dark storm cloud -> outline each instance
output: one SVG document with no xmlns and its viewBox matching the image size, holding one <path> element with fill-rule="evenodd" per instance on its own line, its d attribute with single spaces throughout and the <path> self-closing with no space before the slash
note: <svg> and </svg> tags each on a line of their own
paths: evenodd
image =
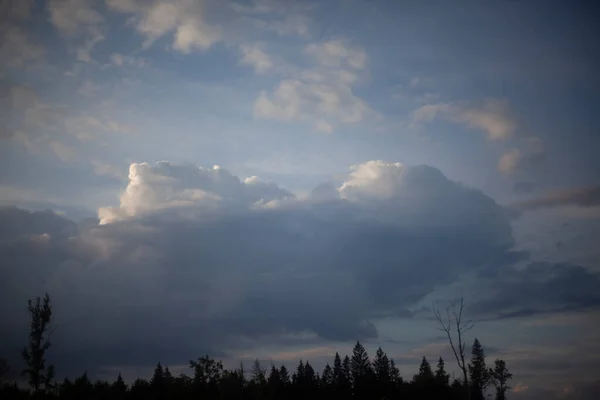
<svg viewBox="0 0 600 400">
<path fill-rule="evenodd" d="M 51 234 L 64 238 L 76 234 L 76 228 L 75 223 L 58 215 L 51 211 L 41 211 L 33 212 L 9 206 L 7 207 L 0 207 L 0 225 L 2 228 L 0 231 L 0 243 L 8 242 L 12 239 L 16 240 L 28 235 L 34 235 Z"/>
<path fill-rule="evenodd" d="M 591 271 L 584 267 L 570 264 L 542 262 L 531 262 L 522 269 L 506 268 L 492 280 L 479 282 L 485 293 L 485 298 L 468 307 L 471 312 L 485 318 L 498 319 L 521 317 L 527 317 L 536 314 L 595 308 L 600 306 L 600 294 L 597 290 L 600 286 L 600 274 Z"/>
<path fill-rule="evenodd" d="M 306 200 L 292 199 L 287 191 L 253 178 L 242 181 L 222 169 L 200 169 L 160 163 L 155 166 L 135 163 L 130 172 L 130 182 L 118 207 L 102 210 L 103 225 L 75 224 L 54 214 L 30 213 L 12 208 L 5 211 L 0 247 L 2 320 L 10 322 L 2 327 L 2 354 L 11 354 L 27 334 L 26 300 L 49 290 L 55 305 L 57 330 L 54 351 L 64 368 L 80 369 L 111 365 L 142 365 L 159 359 L 165 363 L 185 362 L 190 356 L 239 350 L 267 337 L 272 343 L 289 334 L 312 332 L 322 339 L 348 341 L 378 336 L 372 321 L 375 317 L 406 315 L 406 308 L 441 285 L 455 282 L 459 273 L 479 271 L 482 265 L 509 265 L 524 256 L 511 250 L 514 244 L 509 219 L 503 208 L 482 193 L 450 181 L 434 168 L 423 166 L 409 168 L 400 164 L 370 162 L 354 167 L 341 188 L 323 187 Z M 542 272 L 514 274 L 511 278 L 530 286 Z M 577 282 L 586 277 L 584 271 L 574 272 L 566 267 L 556 272 Z M 569 292 L 565 288 L 560 301 L 569 301 Z M 492 303 L 480 306 L 489 311 L 498 306 Z M 535 293 L 542 292 L 545 284 L 540 283 Z M 539 302 L 556 300 L 546 295 Z M 573 306 L 583 305 L 571 298 Z"/>
</svg>

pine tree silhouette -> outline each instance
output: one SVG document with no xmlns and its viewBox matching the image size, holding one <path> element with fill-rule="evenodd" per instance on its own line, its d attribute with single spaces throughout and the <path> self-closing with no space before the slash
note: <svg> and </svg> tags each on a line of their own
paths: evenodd
<svg viewBox="0 0 600 400">
<path fill-rule="evenodd" d="M 372 368 L 367 351 L 358 340 L 354 347 L 352 357 L 350 361 L 351 374 L 352 378 L 354 397 L 361 399 L 366 397 L 369 391 L 373 374 Z"/>
<path fill-rule="evenodd" d="M 435 379 L 437 384 L 441 386 L 448 387 L 449 385 L 450 375 L 446 373 L 444 360 L 443 360 L 441 356 L 438 361 L 437 368 L 435 374 Z"/>
<path fill-rule="evenodd" d="M 510 388 L 508 385 L 508 380 L 512 379 L 512 375 L 506 367 L 506 364 L 504 360 L 496 359 L 494 369 L 489 369 L 488 374 L 490 378 L 491 383 L 495 386 L 496 390 L 495 400 L 506 400 L 506 391 Z"/>
<path fill-rule="evenodd" d="M 35 394 L 39 393 L 41 384 L 45 386 L 46 390 L 52 388 L 55 371 L 53 365 L 46 366 L 46 353 L 51 345 L 49 327 L 52 316 L 52 309 L 49 295 L 46 293 L 41 304 L 40 296 L 35 299 L 35 303 L 31 300 L 28 301 L 28 309 L 31 320 L 30 325 L 29 342 L 28 347 L 22 349 L 21 354 L 27 366 L 27 368 L 21 373 L 28 376 L 28 381 Z"/>
<path fill-rule="evenodd" d="M 472 349 L 472 357 L 470 363 L 468 364 L 469 376 L 471 387 L 471 400 L 484 400 L 484 393 L 485 389 L 488 385 L 489 381 L 488 371 L 486 367 L 484 351 L 478 339 L 475 337 Z"/>
<path fill-rule="evenodd" d="M 281 399 L 302 400 L 353 400 L 434 399 L 464 400 L 466 395 L 462 381 L 456 380 L 449 386 L 449 376 L 445 369 L 444 360 L 440 357 L 434 374 L 426 356 L 422 358 L 418 372 L 411 382 L 404 382 L 393 360 L 386 355 L 382 348 L 378 348 L 372 361 L 363 345 L 356 341 L 351 357 L 335 354 L 332 365 L 328 362 L 320 375 L 309 361 L 300 360 L 291 377 L 285 365 L 278 367 L 271 363 L 269 374 L 256 359 L 250 371 L 250 380 L 246 379 L 243 363 L 238 369 L 224 370 L 222 363 L 206 356 L 191 360 L 189 365 L 193 374 L 192 378 L 183 373 L 174 378 L 168 367 L 158 362 L 149 380 L 138 378 L 128 387 L 120 373 L 113 384 L 102 380 L 90 381 L 86 372 L 72 382 L 66 377 L 54 393 L 38 392 L 34 397 L 41 399 L 67 400 L 86 399 L 94 400 L 113 399 L 186 400 L 191 399 L 218 400 L 277 400 Z M 474 340 L 471 361 L 468 366 L 470 381 L 474 384 L 468 394 L 476 400 L 489 383 L 496 387 L 496 400 L 505 400 L 509 381 L 512 377 L 503 360 L 496 360 L 494 369 L 485 370 L 485 356 L 479 340 Z M 21 399 L 30 398 L 30 394 L 14 385 L 0 387 L 0 399 Z"/>
<path fill-rule="evenodd" d="M 124 381 L 121 375 L 121 373 L 119 373 L 116 381 L 112 384 L 111 391 L 111 397 L 117 399 L 124 399 L 127 393 L 127 386 Z"/>
<path fill-rule="evenodd" d="M 417 384 L 423 386 L 427 385 L 431 385 L 434 381 L 434 375 L 432 370 L 430 364 L 426 358 L 427 357 L 423 357 L 420 365 L 418 374 L 414 377 L 413 381 Z"/>
</svg>

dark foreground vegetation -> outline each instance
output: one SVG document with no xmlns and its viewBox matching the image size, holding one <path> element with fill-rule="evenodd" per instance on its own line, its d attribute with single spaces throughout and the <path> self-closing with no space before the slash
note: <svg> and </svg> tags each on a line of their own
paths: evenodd
<svg viewBox="0 0 600 400">
<path fill-rule="evenodd" d="M 300 361 L 295 370 L 288 370 L 284 365 L 263 367 L 257 359 L 247 371 L 243 365 L 233 370 L 225 370 L 221 362 L 206 356 L 189 361 L 190 375 L 173 376 L 167 367 L 158 363 L 150 380 L 138 379 L 130 385 L 126 384 L 119 373 L 114 382 L 92 381 L 85 373 L 73 380 L 66 378 L 60 383 L 55 380 L 54 367 L 46 362 L 45 355 L 51 344 L 49 337 L 49 326 L 52 314 L 49 296 L 29 302 L 31 321 L 29 343 L 21 352 L 27 367 L 21 374 L 28 379 L 29 388 L 19 387 L 16 382 L 6 380 L 8 367 L 5 362 L 0 364 L 0 399 L 81 399 L 85 400 L 120 399 L 288 399 L 358 399 L 362 400 L 399 399 L 433 399 L 482 400 L 487 398 L 506 399 L 507 383 L 512 377 L 503 360 L 495 360 L 493 368 L 487 368 L 483 348 L 476 338 L 472 346 L 470 361 L 465 361 L 465 345 L 462 336 L 473 325 L 461 324 L 463 305 L 462 299 L 458 309 L 451 302 L 446 311 L 446 321 L 436 312 L 439 321 L 449 340 L 457 365 L 463 375 L 461 379 L 452 379 L 446 371 L 444 360 L 440 357 L 434 369 L 426 358 L 422 358 L 418 373 L 410 379 L 404 379 L 392 360 L 379 348 L 373 358 L 369 358 L 366 350 L 358 341 L 353 349 L 352 355 L 343 357 L 336 353 L 334 359 L 319 374 L 308 361 Z M 458 335 L 457 342 L 453 341 L 454 326 Z"/>
</svg>

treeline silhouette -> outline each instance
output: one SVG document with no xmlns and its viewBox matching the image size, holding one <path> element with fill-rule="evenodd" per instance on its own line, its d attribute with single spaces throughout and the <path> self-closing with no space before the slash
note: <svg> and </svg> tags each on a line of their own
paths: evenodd
<svg viewBox="0 0 600 400">
<path fill-rule="evenodd" d="M 30 388 L 19 387 L 15 381 L 2 383 L 0 399 L 80 399 L 89 400 L 112 399 L 239 399 L 243 400 L 308 399 L 354 399 L 358 400 L 403 399 L 457 399 L 484 400 L 488 388 L 495 388 L 493 395 L 496 400 L 506 400 L 507 381 L 512 378 L 503 360 L 496 360 L 493 368 L 486 368 L 484 349 L 476 338 L 473 344 L 466 382 L 451 378 L 446 369 L 444 361 L 440 356 L 434 370 L 427 359 L 423 357 L 417 374 L 408 380 L 404 379 L 392 359 L 379 347 L 372 360 L 363 345 L 358 341 L 354 347 L 351 356 L 337 354 L 319 374 L 308 361 L 300 361 L 295 369 L 289 371 L 285 365 L 264 367 L 257 359 L 247 371 L 242 363 L 235 369 L 225 369 L 221 361 L 205 356 L 189 361 L 191 375 L 183 374 L 175 376 L 158 362 L 150 379 L 138 378 L 128 386 L 119 373 L 114 382 L 100 380 L 92 381 L 86 373 L 72 380 L 66 377 L 61 383 L 54 380 L 54 367 L 46 364 L 45 354 L 51 343 L 47 332 L 52 313 L 49 296 L 45 295 L 42 303 L 38 297 L 35 302 L 29 301 L 29 310 L 31 318 L 29 345 L 22 350 L 22 356 L 28 367 L 21 374 L 27 377 Z"/>
</svg>

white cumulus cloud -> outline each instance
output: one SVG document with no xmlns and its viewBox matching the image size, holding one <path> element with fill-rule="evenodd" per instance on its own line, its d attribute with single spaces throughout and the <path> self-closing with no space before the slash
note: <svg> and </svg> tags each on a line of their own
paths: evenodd
<svg viewBox="0 0 600 400">
<path fill-rule="evenodd" d="M 258 177 L 251 177 L 242 181 L 225 169 L 215 166 L 211 168 L 175 165 L 163 161 L 152 165 L 145 163 L 132 163 L 129 169 L 129 184 L 121 196 L 119 207 L 100 208 L 99 213 L 100 224 L 104 224 L 131 217 L 142 216 L 146 214 L 169 210 L 187 215 L 194 215 L 211 212 L 223 207 L 238 206 L 249 207 L 257 202 L 267 203 L 274 200 L 294 197 L 291 193 L 282 189 L 273 183 L 261 181 Z"/>
</svg>

